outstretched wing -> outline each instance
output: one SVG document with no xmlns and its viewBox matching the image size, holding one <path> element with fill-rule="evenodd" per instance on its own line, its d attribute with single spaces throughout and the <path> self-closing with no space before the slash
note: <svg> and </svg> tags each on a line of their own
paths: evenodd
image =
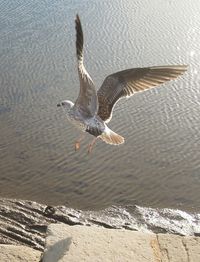
<svg viewBox="0 0 200 262">
<path fill-rule="evenodd" d="M 135 93 L 144 91 L 176 78 L 182 74 L 186 71 L 187 67 L 186 65 L 171 65 L 169 66 L 159 66 L 143 68 L 139 68 L 129 69 L 112 74 L 106 77 L 102 85 L 96 94 L 98 95 L 99 107 L 98 114 L 103 121 L 108 122 L 112 119 L 112 111 L 115 104 L 120 98 L 125 97 L 129 97 L 135 94 Z"/>
<path fill-rule="evenodd" d="M 95 115 L 97 113 L 98 109 L 98 102 L 97 93 L 93 82 L 91 78 L 87 72 L 83 64 L 83 33 L 81 24 L 79 16 L 77 14 L 75 22 L 76 26 L 76 52 L 77 56 L 78 70 L 80 85 L 80 89 L 78 97 L 75 103 L 75 107 L 79 110 L 82 115 L 86 117 L 91 117 Z"/>
</svg>

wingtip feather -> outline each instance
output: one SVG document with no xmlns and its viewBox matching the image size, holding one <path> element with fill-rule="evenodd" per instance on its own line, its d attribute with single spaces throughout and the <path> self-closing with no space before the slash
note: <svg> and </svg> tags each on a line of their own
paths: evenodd
<svg viewBox="0 0 200 262">
<path fill-rule="evenodd" d="M 78 14 L 76 14 L 75 24 L 76 34 L 76 51 L 78 62 L 78 63 L 82 63 L 83 59 L 83 32 L 81 22 Z"/>
<path fill-rule="evenodd" d="M 75 22 L 80 22 L 80 18 L 78 12 L 76 15 Z"/>
</svg>

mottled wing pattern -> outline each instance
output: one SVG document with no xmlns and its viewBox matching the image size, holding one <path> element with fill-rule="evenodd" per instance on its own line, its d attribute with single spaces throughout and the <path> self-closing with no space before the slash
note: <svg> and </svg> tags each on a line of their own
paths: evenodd
<svg viewBox="0 0 200 262">
<path fill-rule="evenodd" d="M 103 121 L 108 122 L 112 119 L 112 111 L 115 104 L 120 98 L 125 97 L 130 97 L 136 93 L 144 91 L 157 86 L 171 80 L 176 78 L 181 75 L 186 71 L 187 67 L 186 65 L 173 65 L 169 66 L 159 66 L 143 68 L 139 68 L 129 69 L 112 74 L 106 77 L 102 85 L 96 94 L 98 95 L 99 107 L 98 114 Z"/>
<path fill-rule="evenodd" d="M 80 88 L 79 95 L 75 103 L 75 108 L 79 110 L 81 114 L 85 117 L 91 117 L 95 115 L 97 113 L 98 109 L 98 102 L 97 93 L 93 82 L 91 78 L 87 72 L 83 64 L 83 33 L 81 23 L 78 15 L 77 14 L 75 22 L 76 26 L 76 51 L 77 55 L 78 71 L 80 84 Z"/>
</svg>

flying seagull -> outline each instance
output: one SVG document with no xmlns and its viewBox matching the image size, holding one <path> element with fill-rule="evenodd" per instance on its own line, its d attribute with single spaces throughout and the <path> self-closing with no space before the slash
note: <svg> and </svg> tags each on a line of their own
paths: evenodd
<svg viewBox="0 0 200 262">
<path fill-rule="evenodd" d="M 176 78 L 181 75 L 186 71 L 187 67 L 186 65 L 155 66 L 142 68 L 133 68 L 114 73 L 106 77 L 98 91 L 96 91 L 93 81 L 83 65 L 83 32 L 79 16 L 76 15 L 75 23 L 76 33 L 76 51 L 78 72 L 80 84 L 80 89 L 78 97 L 74 103 L 68 100 L 64 100 L 57 105 L 63 108 L 69 121 L 73 124 L 80 130 L 84 132 L 87 132 L 95 137 L 89 145 L 88 152 L 91 152 L 93 146 L 98 137 L 100 138 L 105 142 L 112 145 L 119 145 L 124 143 L 124 138 L 110 129 L 107 124 L 111 119 L 114 106 L 120 99 L 125 97 L 127 98 L 135 94 L 149 89 Z M 83 135 L 75 142 L 75 148 L 77 151 L 80 147 L 80 142 L 84 137 Z"/>
</svg>

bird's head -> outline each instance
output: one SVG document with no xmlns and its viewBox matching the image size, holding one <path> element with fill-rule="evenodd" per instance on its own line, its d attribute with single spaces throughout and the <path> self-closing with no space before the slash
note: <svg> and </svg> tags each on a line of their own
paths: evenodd
<svg viewBox="0 0 200 262">
<path fill-rule="evenodd" d="M 65 100 L 57 104 L 57 107 L 60 107 L 69 112 L 74 105 L 74 103 L 68 100 Z"/>
</svg>

